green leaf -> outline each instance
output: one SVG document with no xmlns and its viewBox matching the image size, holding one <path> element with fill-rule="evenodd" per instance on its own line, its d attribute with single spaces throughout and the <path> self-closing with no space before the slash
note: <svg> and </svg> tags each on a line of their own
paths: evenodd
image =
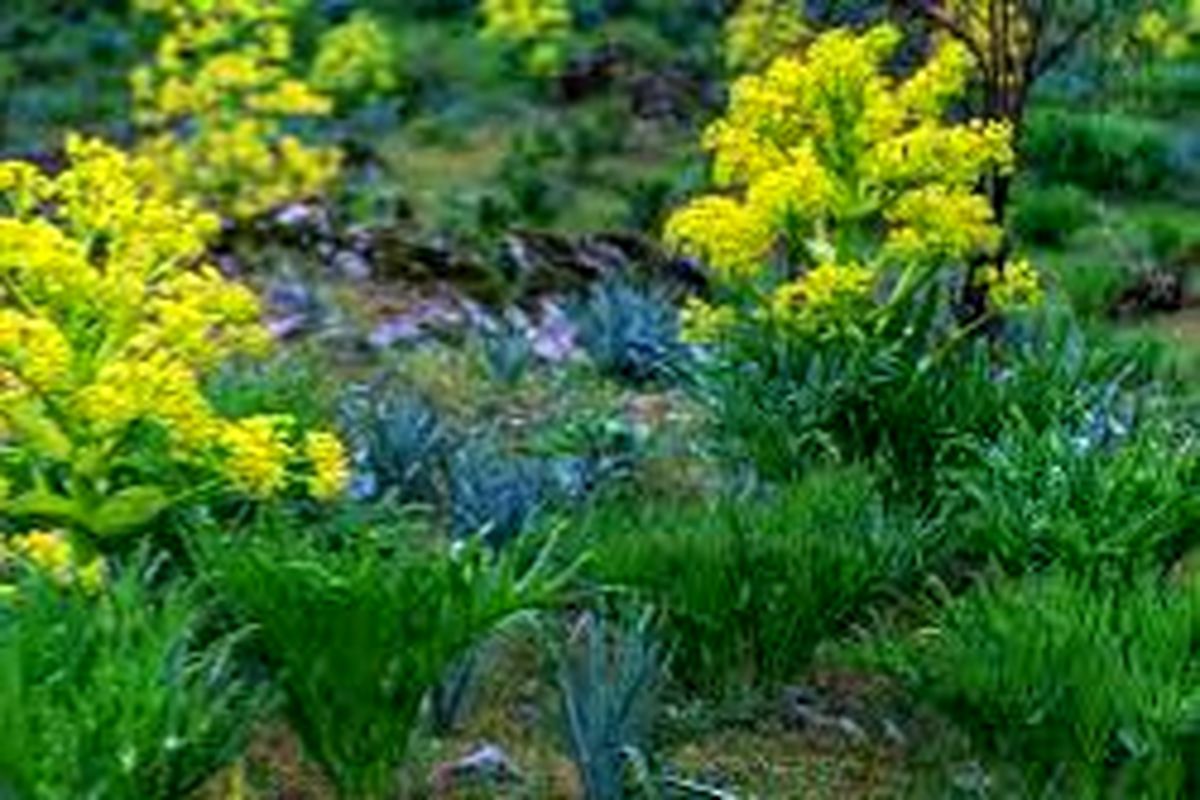
<svg viewBox="0 0 1200 800">
<path fill-rule="evenodd" d="M 71 460 L 72 442 L 56 423 L 47 415 L 39 404 L 32 402 L 16 403 L 6 409 L 6 416 L 18 442 L 38 455 L 62 462 Z"/>
<path fill-rule="evenodd" d="M 41 517 L 69 523 L 79 522 L 82 516 L 80 507 L 77 501 L 71 497 L 55 493 L 44 487 L 38 487 L 16 496 L 3 504 L 4 512 L 19 517 Z"/>
<path fill-rule="evenodd" d="M 103 501 L 84 523 L 95 534 L 103 537 L 118 536 L 135 531 L 147 525 L 171 504 L 171 500 L 161 488 L 153 486 L 133 486 L 120 491 Z"/>
</svg>

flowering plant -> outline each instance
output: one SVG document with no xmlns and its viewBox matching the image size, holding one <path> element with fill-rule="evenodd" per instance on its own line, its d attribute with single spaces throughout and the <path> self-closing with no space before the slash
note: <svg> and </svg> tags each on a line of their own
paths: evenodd
<svg viewBox="0 0 1200 800">
<path fill-rule="evenodd" d="M 361 11 L 352 15 L 348 21 L 325 32 L 321 37 L 309 80 L 318 91 L 333 96 L 375 98 L 393 91 L 397 86 L 392 40 L 387 31 L 374 16 L 367 12 Z"/>
<path fill-rule="evenodd" d="M 288 417 L 225 418 L 215 411 L 202 392 L 202 377 L 231 356 L 262 353 L 269 343 L 254 294 L 202 262 L 207 243 L 218 228 L 218 218 L 178 199 L 156 179 L 155 165 L 94 140 L 70 137 L 67 143 L 68 167 L 52 176 L 24 162 L 0 162 L 0 472 L 0 513 L 14 525 L 35 525 L 68 532 L 85 559 L 117 537 L 145 529 L 168 506 L 207 487 L 222 488 L 250 498 L 265 499 L 296 485 L 318 499 L 336 496 L 346 481 L 346 461 L 337 437 L 323 432 L 303 432 Z M 32 550 L 60 566 L 67 563 L 43 535 Z"/>
<path fill-rule="evenodd" d="M 793 0 L 742 0 L 724 25 L 725 66 L 737 73 L 757 71 L 769 65 L 776 57 L 799 48 L 809 40 L 810 32 L 803 19 L 803 4 Z"/>
<path fill-rule="evenodd" d="M 861 35 L 839 29 L 820 36 L 803 55 L 779 56 L 763 74 L 744 77 L 735 83 L 728 112 L 707 130 L 703 142 L 713 157 L 713 176 L 718 192 L 693 200 L 670 217 L 665 234 L 671 244 L 708 262 L 719 290 L 715 303 L 692 300 L 684 314 L 691 337 L 705 340 L 735 321 L 767 322 L 801 334 L 820 337 L 883 332 L 902 318 L 905 307 L 920 294 L 939 290 L 939 277 L 978 280 L 964 265 L 996 254 L 1002 236 L 987 199 L 976 191 L 984 174 L 1013 168 L 1012 131 L 1004 122 L 944 122 L 946 110 L 966 89 L 971 63 L 964 46 L 945 41 L 925 65 L 905 81 L 894 79 L 882 70 L 901 38 L 897 30 L 884 24 Z M 997 308 L 1035 300 L 1037 284 L 1027 263 L 1019 262 L 1004 269 L 982 270 Z"/>
<path fill-rule="evenodd" d="M 156 62 L 132 73 L 137 122 L 151 134 L 140 144 L 140 151 L 156 169 L 160 181 L 182 195 L 233 218 L 250 218 L 282 203 L 317 193 L 337 177 L 340 155 L 335 149 L 309 147 L 285 128 L 285 122 L 297 118 L 329 115 L 332 101 L 289 72 L 294 50 L 288 22 L 296 4 L 267 0 L 136 0 L 136 9 L 165 16 L 169 29 L 158 44 Z"/>
<path fill-rule="evenodd" d="M 523 54 L 526 68 L 534 75 L 552 72 L 562 60 L 564 40 L 571 29 L 573 19 L 568 0 L 481 0 L 480 9 L 484 20 L 483 37 L 515 48 Z"/>
</svg>

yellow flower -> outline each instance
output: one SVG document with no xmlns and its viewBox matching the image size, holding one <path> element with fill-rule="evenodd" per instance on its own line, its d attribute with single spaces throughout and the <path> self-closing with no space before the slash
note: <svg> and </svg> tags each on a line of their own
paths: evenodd
<svg viewBox="0 0 1200 800">
<path fill-rule="evenodd" d="M 151 0 L 139 0 L 137 7 L 144 12 L 166 15 L 170 28 L 159 43 L 155 64 L 137 69 L 131 75 L 137 120 L 148 132 L 138 149 L 152 164 L 157 181 L 177 196 L 188 197 L 225 215 L 241 219 L 254 217 L 283 203 L 312 196 L 325 189 L 338 175 L 339 161 L 336 149 L 308 147 L 284 132 L 287 119 L 328 115 L 333 101 L 288 71 L 293 54 L 288 4 L 270 0 L 179 0 L 171 5 Z"/>
<path fill-rule="evenodd" d="M 481 9 L 485 24 L 483 35 L 488 38 L 520 44 L 561 35 L 569 29 L 572 23 L 572 16 L 567 0 L 482 0 Z"/>
<path fill-rule="evenodd" d="M 568 0 L 481 0 L 480 8 L 484 22 L 482 37 L 517 48 L 524 52 L 526 70 L 533 75 L 544 75 L 552 73 L 562 61 L 563 53 L 562 45 L 572 26 L 572 15 Z"/>
<path fill-rule="evenodd" d="M 221 440 L 226 452 L 224 469 L 231 482 L 239 489 L 254 497 L 267 498 L 283 489 L 287 481 L 289 463 L 294 454 L 286 439 L 285 430 L 292 422 L 288 417 L 255 416 L 227 424 L 221 434 Z"/>
<path fill-rule="evenodd" d="M 711 304 L 693 296 L 687 299 L 681 311 L 681 332 L 683 341 L 692 344 L 709 344 L 719 341 L 722 335 L 736 323 L 736 311 L 731 307 Z"/>
<path fill-rule="evenodd" d="M 343 445 L 337 437 L 327 432 L 310 432 L 304 438 L 304 453 L 314 472 L 308 479 L 309 491 L 314 498 L 321 500 L 328 500 L 340 494 L 349 482 L 349 466 Z"/>
<path fill-rule="evenodd" d="M 971 63 L 964 46 L 952 41 L 941 42 L 928 62 L 906 79 L 893 78 L 886 64 L 901 39 L 897 29 L 882 24 L 861 34 L 839 28 L 817 37 L 804 51 L 779 56 L 763 71 L 740 78 L 732 87 L 728 109 L 704 134 L 703 145 L 712 157 L 712 182 L 722 191 L 695 199 L 670 215 L 663 235 L 668 244 L 707 262 L 718 281 L 775 280 L 781 256 L 800 262 L 789 266 L 801 268 L 839 260 L 857 260 L 878 267 L 940 266 L 994 250 L 1002 234 L 985 199 L 976 192 L 985 175 L 1011 172 L 1014 161 L 1011 127 L 1002 123 L 945 122 L 947 108 L 966 91 Z M 784 306 L 805 295 L 804 279 L 782 293 Z M 842 252 L 851 243 L 863 252 Z M 824 275 L 819 265 L 811 274 Z"/>
<path fill-rule="evenodd" d="M 12 538 L 5 549 L 26 562 L 61 586 L 77 585 L 89 594 L 96 594 L 103 588 L 105 569 L 104 560 L 94 556 L 83 563 L 78 559 L 67 537 L 61 533 L 35 530 Z"/>
<path fill-rule="evenodd" d="M 1036 270 L 1027 259 L 1018 259 L 1007 263 L 1002 270 L 995 265 L 985 268 L 980 275 L 980 281 L 987 287 L 989 300 L 997 310 L 1008 311 L 1038 306 L 1042 302 L 1044 295 L 1040 279 Z"/>
<path fill-rule="evenodd" d="M 760 270 L 768 256 L 774 237 L 770 221 L 736 200 L 721 196 L 709 196 L 700 198 L 674 213 L 668 223 L 665 238 L 669 244 L 691 254 L 707 260 L 714 268 L 727 277 L 750 277 Z"/>
<path fill-rule="evenodd" d="M 862 318 L 864 312 L 871 307 L 876 275 L 872 270 L 857 264 L 844 264 L 826 263 L 777 288 L 772 298 L 772 311 L 775 319 L 811 332 L 828 333 L 842 329 Z"/>
<path fill-rule="evenodd" d="M 742 0 L 735 12 L 726 22 L 724 32 L 726 66 L 734 72 L 759 71 L 775 58 L 787 52 L 800 48 L 811 35 L 804 23 L 801 10 L 793 0 Z"/>
<path fill-rule="evenodd" d="M 361 11 L 354 13 L 347 22 L 325 33 L 321 38 L 311 74 L 311 82 L 319 91 L 339 95 L 361 94 L 368 97 L 386 94 L 395 89 L 397 84 L 393 54 L 393 42 L 384 27 L 368 12 Z"/>
</svg>

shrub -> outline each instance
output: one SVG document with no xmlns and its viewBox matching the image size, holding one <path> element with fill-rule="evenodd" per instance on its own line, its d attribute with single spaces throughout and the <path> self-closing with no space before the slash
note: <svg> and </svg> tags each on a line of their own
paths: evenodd
<svg viewBox="0 0 1200 800">
<path fill-rule="evenodd" d="M 579 341 L 602 373 L 636 384 L 666 380 L 678 374 L 687 359 L 686 347 L 679 340 L 678 315 L 674 306 L 661 294 L 619 283 L 606 283 L 594 288 L 587 299 L 575 313 L 579 329 Z"/>
<path fill-rule="evenodd" d="M 101 143 L 72 137 L 67 144 L 70 166 L 53 178 L 22 162 L 0 163 L 0 269 L 9 287 L 0 306 L 0 359 L 5 387 L 0 402 L 8 446 L 0 466 L 4 478 L 3 509 L 11 524 L 51 525 L 69 530 L 86 555 L 116 546 L 120 536 L 141 531 L 168 506 L 218 491 L 258 501 L 298 487 L 323 500 L 339 492 L 346 477 L 341 445 L 330 433 L 301 430 L 290 417 L 258 415 L 237 419 L 219 414 L 202 391 L 201 379 L 235 354 L 259 355 L 269 344 L 254 294 L 203 263 L 205 246 L 217 227 L 216 219 L 172 198 L 148 178 L 149 166 Z"/>
<path fill-rule="evenodd" d="M 331 101 L 291 74 L 293 51 L 289 25 L 298 3 L 230 0 L 137 0 L 135 7 L 142 12 L 165 16 L 169 29 L 159 43 L 155 64 L 134 70 L 131 77 L 137 123 L 149 133 L 138 148 L 155 167 L 160 181 L 177 193 L 232 218 L 249 219 L 279 205 L 317 193 L 337 176 L 340 155 L 336 150 L 308 147 L 284 125 L 295 118 L 325 116 L 333 110 Z"/>
<path fill-rule="evenodd" d="M 554 645 L 559 699 L 559 724 L 580 778 L 584 800 L 621 800 L 629 796 L 628 786 L 640 783 L 644 789 L 649 779 L 646 768 L 650 730 L 663 659 L 648 611 L 637 618 L 613 622 L 602 616 L 584 615 L 567 643 Z"/>
<path fill-rule="evenodd" d="M 583 540 L 593 547 L 592 573 L 600 582 L 635 589 L 663 611 L 666 643 L 677 663 L 686 666 L 677 676 L 686 686 L 716 694 L 744 687 L 747 680 L 767 686 L 794 677 L 805 668 L 818 645 L 864 611 L 872 598 L 914 573 L 923 550 L 932 544 L 927 529 L 909 514 L 887 514 L 869 476 L 860 470 L 815 474 L 803 482 L 760 497 L 724 497 L 709 503 L 611 503 L 602 505 L 583 522 Z"/>
<path fill-rule="evenodd" d="M 312 66 L 310 82 L 320 92 L 346 100 L 368 101 L 385 96 L 397 88 L 395 48 L 388 33 L 379 20 L 367 11 L 358 11 L 345 22 L 323 33 L 318 44 L 318 50 Z"/>
<path fill-rule="evenodd" d="M 701 388 L 714 405 L 722 437 L 772 477 L 793 476 L 830 453 L 850 461 L 872 458 L 898 437 L 917 448 L 887 450 L 904 461 L 899 475 L 926 476 L 942 421 L 957 410 L 939 410 L 944 392 L 972 369 L 970 388 L 986 391 L 988 354 L 973 345 L 977 332 L 1042 299 L 1037 274 L 1026 260 L 1012 259 L 1002 267 L 994 264 L 1002 235 L 987 199 L 976 191 L 985 175 L 1008 172 L 1012 164 L 1011 131 L 1004 123 L 944 122 L 946 107 L 966 90 L 971 58 L 959 44 L 947 44 L 905 81 L 886 76 L 882 66 L 899 45 L 899 31 L 880 25 L 859 36 L 841 29 L 820 36 L 802 57 L 782 56 L 764 73 L 739 80 L 728 111 L 705 135 L 719 192 L 699 198 L 675 213 L 667 225 L 666 240 L 708 261 L 714 280 L 713 298 L 689 301 L 682 312 L 685 338 L 712 347 Z M 902 425 L 911 421 L 931 437 L 907 436 Z"/>
<path fill-rule="evenodd" d="M 1122 586 L 1101 586 L 1058 572 L 1040 577 L 983 588 L 949 604 L 920 635 L 890 650 L 892 665 L 918 696 L 967 729 L 983 747 L 1023 771 L 1032 795 L 1047 796 L 1051 788 L 1068 797 L 1129 796 L 1170 798 L 1188 796 L 1184 781 L 1200 779 L 1194 760 L 1186 760 L 1188 725 L 1198 711 L 1196 647 L 1200 642 L 1200 597 L 1195 586 L 1166 589 L 1149 579 Z"/>
<path fill-rule="evenodd" d="M 1130 434 L 1128 428 L 1135 423 L 1112 397 L 1104 399 L 1072 425 L 1069 420 L 1039 431 L 1018 423 L 1008 426 L 995 441 L 980 446 L 979 467 L 967 472 L 961 486 L 970 508 L 969 548 L 978 559 L 993 560 L 1016 574 L 1054 564 L 1087 576 L 1113 571 L 1134 572 L 1168 563 L 1195 542 L 1193 532 L 1200 517 L 1200 508 L 1195 501 L 1196 462 L 1193 443 L 1164 424 L 1144 423 Z"/>
<path fill-rule="evenodd" d="M 1071 183 L 1092 191 L 1130 193 L 1148 193 L 1162 190 L 1168 186 L 1174 171 L 1171 140 L 1162 128 L 1151 122 L 1113 114 L 1081 114 L 1067 111 L 1051 110 L 1030 115 L 1021 152 L 1030 166 L 1043 181 Z"/>
<path fill-rule="evenodd" d="M 550 74 L 560 65 L 564 56 L 563 43 L 573 24 L 572 10 L 567 0 L 481 0 L 480 7 L 485 25 L 482 32 L 483 38 L 496 41 L 516 49 L 521 55 L 527 70 L 534 75 Z"/>
<path fill-rule="evenodd" d="M 1086 193 L 1073 186 L 1055 186 L 1046 188 L 1031 188 L 1020 194 L 1013 210 L 1013 226 L 1019 238 L 1024 242 L 1040 246 L 1059 247 L 1066 243 L 1074 233 L 1095 219 L 1095 212 L 1090 199 Z"/>
<path fill-rule="evenodd" d="M 20 584 L 14 597 L 0 601 L 0 713 L 6 729 L 0 739 L 0 795 L 28 800 L 93 797 L 162 800 L 188 796 L 220 768 L 237 757 L 266 697 L 263 691 L 248 684 L 237 674 L 235 652 L 244 637 L 239 633 L 213 636 L 209 610 L 195 589 L 171 583 L 164 586 L 141 564 L 117 577 L 102 597 L 94 598 L 34 577 Z"/>
<path fill-rule="evenodd" d="M 531 561 L 526 553 L 493 558 L 471 544 L 452 555 L 421 543 L 412 531 L 348 537 L 336 547 L 294 530 L 265 527 L 238 540 L 236 546 L 206 541 L 201 558 L 216 588 L 241 618 L 254 627 L 263 655 L 286 699 L 289 722 L 338 787 L 350 796 L 376 797 L 395 796 L 397 769 L 401 767 L 424 700 L 450 667 L 474 645 L 501 626 L 530 611 L 555 603 L 571 571 L 551 573 L 548 565 L 550 544 Z"/>
</svg>

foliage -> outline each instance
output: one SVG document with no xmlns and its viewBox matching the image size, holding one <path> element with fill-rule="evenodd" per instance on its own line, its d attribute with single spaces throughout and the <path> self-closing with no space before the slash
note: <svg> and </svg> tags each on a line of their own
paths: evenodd
<svg viewBox="0 0 1200 800">
<path fill-rule="evenodd" d="M 1124 409 L 1114 386 L 1074 425 L 1068 420 L 1039 432 L 1019 423 L 1011 425 L 994 442 L 983 445 L 978 469 L 969 471 L 958 487 L 971 508 L 971 522 L 965 523 L 969 547 L 980 560 L 991 560 L 1016 574 L 1054 564 L 1085 575 L 1136 571 L 1167 563 L 1195 542 L 1192 533 L 1200 510 L 1193 501 L 1196 477 L 1194 447 L 1187 434 L 1177 433 L 1166 424 L 1135 421 L 1129 409 Z"/>
<path fill-rule="evenodd" d="M 263 691 L 248 684 L 235 668 L 242 634 L 212 635 L 209 610 L 194 587 L 162 582 L 145 560 L 121 574 L 98 599 L 33 576 L 21 583 L 14 598 L 0 602 L 0 713 L 6 724 L 0 741 L 0 795 L 31 800 L 94 797 L 146 800 L 187 797 L 220 767 L 236 758 L 265 698 Z"/>
<path fill-rule="evenodd" d="M 891 648 L 887 659 L 916 695 L 933 705 L 969 731 L 979 743 L 1023 771 L 1031 793 L 1044 796 L 1050 788 L 1072 797 L 1126 796 L 1171 798 L 1185 796 L 1184 780 L 1196 781 L 1195 761 L 1187 762 L 1185 737 L 1200 700 L 1195 652 L 1200 634 L 1200 602 L 1195 584 L 1165 588 L 1149 577 L 1117 586 L 1101 585 L 1056 572 L 1041 577 L 985 587 L 946 605 L 932 624 L 908 641 Z"/>
<path fill-rule="evenodd" d="M 521 615 L 556 603 L 571 572 L 550 567 L 552 540 L 530 561 L 528 552 L 493 556 L 470 544 L 450 554 L 422 543 L 414 531 L 386 531 L 353 536 L 337 547 L 294 530 L 267 529 L 250 534 L 235 544 L 205 541 L 203 560 L 216 587 L 257 634 L 262 653 L 286 699 L 289 721 L 341 791 L 352 797 L 394 797 L 398 768 L 402 766 L 422 704 L 452 663 L 483 638 Z"/>
<path fill-rule="evenodd" d="M 320 117 L 330 113 L 333 103 L 290 72 L 294 49 L 288 24 L 295 4 L 257 0 L 137 0 L 137 11 L 164 16 L 169 28 L 159 42 L 155 64 L 138 68 L 131 75 L 138 124 L 149 133 L 138 148 L 155 166 L 159 181 L 176 192 L 232 218 L 249 219 L 290 200 L 303 199 L 326 188 L 338 173 L 339 153 L 333 149 L 308 147 L 284 125 L 297 117 Z"/>
<path fill-rule="evenodd" d="M 360 11 L 352 15 L 349 20 L 323 33 L 318 44 L 318 50 L 312 66 L 310 82 L 317 91 L 343 99 L 371 100 L 388 95 L 398 87 L 393 43 L 390 36 L 380 21 L 368 12 Z"/>
<path fill-rule="evenodd" d="M 555 646 L 561 725 L 568 749 L 580 777 L 584 800 L 621 800 L 629 796 L 628 787 L 637 780 L 646 783 L 646 763 L 655 697 L 664 660 L 652 626 L 652 614 L 644 611 L 639 618 L 612 622 L 604 616 L 587 614 L 578 621 L 568 643 Z"/>
<path fill-rule="evenodd" d="M 369 496 L 390 495 L 402 503 L 435 504 L 444 490 L 441 477 L 456 437 L 434 407 L 412 392 L 393 392 L 378 389 L 362 392 L 348 399 L 344 413 L 360 455 L 360 465 L 369 483 Z"/>
<path fill-rule="evenodd" d="M 206 245 L 218 225 L 214 217 L 170 198 L 150 177 L 152 166 L 98 142 L 72 138 L 68 143 L 70 166 L 54 178 L 23 162 L 0 163 L 0 186 L 8 213 L 0 218 L 0 265 L 6 289 L 0 315 L 0 362 L 3 366 L 2 410 L 9 444 L 3 460 L 5 514 L 19 525 L 34 521 L 69 528 L 87 561 L 93 547 L 109 548 L 117 536 L 142 530 L 166 507 L 209 488 L 226 488 L 254 498 L 267 498 L 297 484 L 322 499 L 338 493 L 346 475 L 340 445 L 329 433 L 299 431 L 289 418 L 278 416 L 224 417 L 215 411 L 201 390 L 201 378 L 232 355 L 260 353 L 268 343 L 255 295 L 202 262 Z"/>
<path fill-rule="evenodd" d="M 678 315 L 675 308 L 661 293 L 616 282 L 610 282 L 595 286 L 575 316 L 579 327 L 579 341 L 602 373 L 637 384 L 668 379 L 677 374 L 687 361 L 686 350 L 679 340 Z"/>
<path fill-rule="evenodd" d="M 603 583 L 634 589 L 663 612 L 663 634 L 674 659 L 685 667 L 676 677 L 688 687 L 719 695 L 752 685 L 770 685 L 792 678 L 805 667 L 818 645 L 861 613 L 878 593 L 912 576 L 931 540 L 926 529 L 908 513 L 887 513 L 869 475 L 861 469 L 812 474 L 807 480 L 757 497 L 723 496 L 711 502 L 633 502 L 617 500 L 600 506 L 581 524 L 583 540 L 591 545 L 594 556 L 590 572 Z"/>
<path fill-rule="evenodd" d="M 1045 181 L 1071 183 L 1093 191 L 1152 193 L 1168 188 L 1172 180 L 1172 145 L 1163 130 L 1152 122 L 1111 114 L 1085 114 L 1050 110 L 1033 115 L 1030 119 L 1022 151 L 1031 168 Z"/>
<path fill-rule="evenodd" d="M 482 36 L 486 39 L 497 41 L 520 50 L 526 67 L 534 75 L 546 74 L 556 70 L 563 58 L 563 41 L 570 31 L 573 21 L 571 8 L 567 0 L 481 0 L 480 7 L 484 22 Z"/>
<path fill-rule="evenodd" d="M 758 71 L 768 66 L 776 57 L 800 48 L 811 36 L 804 22 L 802 5 L 792 0 L 742 0 L 725 23 L 725 66 L 735 74 Z"/>
<path fill-rule="evenodd" d="M 1096 215 L 1093 202 L 1086 192 L 1070 185 L 1055 185 L 1043 188 L 1032 187 L 1018 195 L 1012 216 L 1013 227 L 1020 241 L 1039 246 L 1062 247 L 1076 231 L 1093 221 Z"/>
</svg>

